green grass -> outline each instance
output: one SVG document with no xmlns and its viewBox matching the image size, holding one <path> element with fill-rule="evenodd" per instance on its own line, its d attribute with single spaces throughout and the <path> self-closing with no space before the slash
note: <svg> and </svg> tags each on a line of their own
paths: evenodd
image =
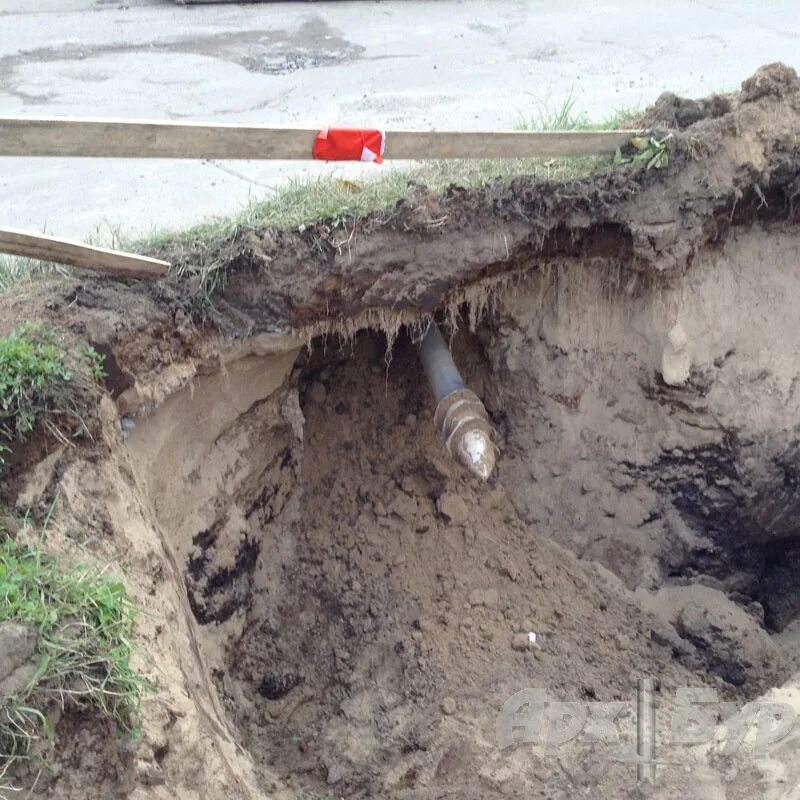
<svg viewBox="0 0 800 800">
<path fill-rule="evenodd" d="M 0 255 L 0 293 L 7 291 L 12 288 L 39 280 L 43 277 L 47 277 L 58 274 L 63 275 L 68 273 L 68 269 L 63 266 L 28 258 Z"/>
<path fill-rule="evenodd" d="M 113 721 L 121 735 L 135 735 L 138 729 L 140 704 L 143 694 L 152 687 L 132 666 L 133 639 L 137 613 L 123 584 L 91 566 L 63 567 L 41 550 L 46 521 L 37 546 L 21 545 L 0 531 L 0 622 L 9 621 L 23 625 L 37 633 L 36 670 L 25 688 L 9 698 L 0 697 L 0 793 L 13 788 L 2 785 L 15 761 L 40 758 L 54 734 L 47 711 L 55 705 L 92 708 Z"/>
<path fill-rule="evenodd" d="M 619 109 L 601 120 L 594 122 L 590 120 L 587 113 L 578 104 L 578 100 L 571 91 L 559 106 L 553 107 L 549 95 L 543 99 L 534 98 L 535 111 L 517 118 L 516 129 L 523 130 L 541 131 L 550 130 L 556 131 L 575 130 L 606 130 L 636 128 L 643 113 L 642 109 L 629 108 Z"/>
<path fill-rule="evenodd" d="M 103 376 L 101 356 L 90 347 L 71 348 L 61 335 L 53 329 L 37 323 L 26 323 L 0 339 L 0 466 L 6 441 L 24 441 L 40 420 L 58 439 L 65 440 L 65 429 L 75 436 L 88 435 L 89 429 L 84 419 L 85 399 L 91 395 L 97 380 Z"/>
</svg>

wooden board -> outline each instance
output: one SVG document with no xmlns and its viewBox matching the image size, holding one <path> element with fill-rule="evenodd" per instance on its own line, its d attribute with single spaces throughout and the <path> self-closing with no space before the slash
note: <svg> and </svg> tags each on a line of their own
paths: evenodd
<svg viewBox="0 0 800 800">
<path fill-rule="evenodd" d="M 147 257 L 94 246 L 41 234 L 35 234 L 8 227 L 0 227 L 0 252 L 12 255 L 20 256 L 73 266 L 79 268 L 125 277 L 159 277 L 166 274 L 170 266 L 168 262 Z"/>
<path fill-rule="evenodd" d="M 317 129 L 280 128 L 254 124 L 250 125 L 90 119 L 0 117 L 0 156 L 49 156 L 151 158 L 310 160 Z M 386 133 L 386 159 L 452 159 L 556 157 L 613 154 L 616 148 L 627 144 L 632 136 L 641 135 L 641 131 L 615 130 L 611 131 L 575 131 L 541 132 L 517 131 L 390 131 Z"/>
</svg>

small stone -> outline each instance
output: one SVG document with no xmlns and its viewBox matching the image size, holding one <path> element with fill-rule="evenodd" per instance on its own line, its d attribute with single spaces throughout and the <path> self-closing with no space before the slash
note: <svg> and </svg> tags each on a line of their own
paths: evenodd
<svg viewBox="0 0 800 800">
<path fill-rule="evenodd" d="M 618 650 L 623 651 L 628 649 L 630 645 L 630 641 L 628 637 L 624 634 L 618 631 L 614 636 L 614 642 Z"/>
<path fill-rule="evenodd" d="M 137 767 L 138 776 L 141 783 L 145 786 L 160 786 L 166 784 L 166 777 L 163 770 L 157 765 L 143 760 L 139 760 Z"/>
<path fill-rule="evenodd" d="M 512 649 L 516 651 L 527 651 L 531 649 L 531 644 L 528 633 L 517 633 L 512 637 L 511 644 Z"/>
<path fill-rule="evenodd" d="M 469 514 L 466 504 L 462 498 L 455 494 L 451 493 L 444 493 L 437 499 L 437 510 L 445 519 L 459 525 L 467 521 Z"/>
<path fill-rule="evenodd" d="M 423 637 L 423 635 L 422 631 L 415 630 L 411 634 L 412 639 L 416 642 L 418 643 L 422 641 Z"/>
<path fill-rule="evenodd" d="M 417 496 L 420 492 L 420 487 L 416 479 L 410 476 L 406 476 L 401 479 L 400 484 L 401 489 L 407 494 L 411 496 Z"/>
<path fill-rule="evenodd" d="M 526 633 L 530 632 L 534 630 L 534 624 L 531 619 L 526 618 L 521 621 L 520 627 L 520 631 Z"/>
<path fill-rule="evenodd" d="M 27 688 L 34 679 L 37 673 L 38 667 L 36 663 L 32 661 L 24 664 L 17 668 L 0 682 L 0 705 L 1 707 L 3 698 L 11 697 L 18 694 Z"/>
<path fill-rule="evenodd" d="M 678 323 L 668 332 L 662 353 L 661 366 L 661 371 L 664 382 L 671 386 L 683 386 L 689 378 L 691 371 L 693 354 L 690 340 L 681 325 Z"/>
<path fill-rule="evenodd" d="M 672 625 L 666 622 L 659 621 L 652 626 L 650 630 L 650 639 L 659 645 L 670 648 L 676 653 L 680 655 L 689 655 L 692 651 L 692 645 L 681 637 Z"/>
<path fill-rule="evenodd" d="M 386 517 L 388 512 L 383 504 L 379 501 L 373 501 L 373 507 L 374 513 L 379 517 Z"/>
<path fill-rule="evenodd" d="M 400 491 L 390 506 L 390 512 L 403 520 L 412 521 L 419 515 L 419 505 L 416 498 Z"/>
<path fill-rule="evenodd" d="M 317 405 L 323 405 L 327 396 L 327 391 L 324 385 L 319 381 L 314 381 L 308 389 L 308 399 Z"/>
<path fill-rule="evenodd" d="M 504 558 L 500 563 L 498 569 L 499 573 L 504 576 L 515 582 L 517 581 L 520 575 L 520 569 L 515 562 Z"/>
<path fill-rule="evenodd" d="M 483 606 L 490 607 L 494 607 L 498 604 L 499 596 L 497 589 L 493 588 L 482 589 L 477 588 L 471 591 L 468 600 L 470 607 Z"/>
<path fill-rule="evenodd" d="M 33 656 L 37 643 L 37 636 L 35 632 L 25 626 L 12 622 L 2 622 L 0 626 L 0 682 L 8 677 L 27 662 Z"/>
<path fill-rule="evenodd" d="M 334 762 L 328 766 L 327 779 L 326 778 L 328 785 L 334 785 L 343 779 L 346 774 L 346 770 L 344 766 L 338 762 Z"/>
<path fill-rule="evenodd" d="M 411 428 L 415 426 L 417 422 L 417 418 L 415 414 L 410 413 L 404 418 L 404 423 L 407 427 Z"/>
<path fill-rule="evenodd" d="M 441 708 L 442 712 L 446 715 L 450 715 L 454 714 L 457 710 L 457 703 L 455 699 L 448 696 L 443 699 L 441 703 Z"/>
</svg>

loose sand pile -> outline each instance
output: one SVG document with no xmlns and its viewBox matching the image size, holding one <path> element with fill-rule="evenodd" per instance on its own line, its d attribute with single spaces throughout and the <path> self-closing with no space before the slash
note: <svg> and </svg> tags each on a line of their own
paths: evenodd
<svg viewBox="0 0 800 800">
<path fill-rule="evenodd" d="M 186 253 L 183 277 L 157 285 L 71 277 L 2 299 L 3 327 L 43 314 L 103 352 L 109 376 L 92 443 L 66 448 L 42 436 L 13 452 L 2 491 L 7 502 L 41 511 L 60 493 L 48 548 L 74 559 L 82 552 L 71 532 L 83 530 L 95 558 L 116 562 L 141 607 L 142 666 L 159 688 L 146 703 L 139 744 L 119 744 L 88 714 L 61 714 L 55 770 L 38 778 L 33 797 L 452 798 L 621 796 L 789 798 L 800 777 L 800 722 L 764 750 L 754 728 L 738 749 L 731 743 L 761 697 L 800 713 L 797 653 L 800 555 L 798 460 L 800 354 L 797 198 L 800 194 L 800 82 L 791 69 L 773 64 L 746 81 L 741 93 L 694 102 L 664 95 L 651 111 L 648 126 L 673 132 L 670 167 L 658 172 L 625 167 L 564 186 L 528 180 L 434 197 L 418 186 L 396 208 L 335 232 L 321 223 L 302 232 L 254 231 Z M 451 329 L 454 356 L 499 431 L 500 467 L 489 485 L 470 479 L 450 461 L 431 423 L 432 402 L 411 339 L 432 314 Z M 579 703 L 587 722 L 572 736 L 555 705 L 537 741 L 505 746 L 504 703 L 527 688 L 546 689 L 549 699 Z M 642 676 L 657 677 L 658 783 L 636 788 L 634 694 Z M 708 735 L 680 738 L 679 688 L 712 690 Z M 228 279 L 202 322 L 187 299 L 204 265 L 223 262 Z M 604 728 L 599 708 L 615 710 Z"/>
</svg>

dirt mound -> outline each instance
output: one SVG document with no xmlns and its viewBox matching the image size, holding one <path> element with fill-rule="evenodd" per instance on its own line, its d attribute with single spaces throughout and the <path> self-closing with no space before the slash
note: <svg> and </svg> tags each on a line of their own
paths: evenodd
<svg viewBox="0 0 800 800">
<path fill-rule="evenodd" d="M 184 249 L 181 274 L 159 285 L 72 277 L 3 299 L 4 325 L 44 314 L 103 353 L 109 375 L 94 440 L 75 447 L 43 438 L 32 450 L 17 446 L 1 491 L 8 502 L 43 514 L 59 494 L 47 547 L 73 557 L 76 529 L 85 532 L 93 555 L 123 564 L 131 592 L 142 607 L 143 664 L 159 691 L 145 705 L 141 743 L 127 750 L 67 708 L 58 723 L 57 762 L 46 775 L 23 769 L 14 777 L 37 797 L 82 798 L 97 794 L 132 797 L 555 797 L 632 795 L 636 788 L 637 686 L 643 676 L 657 677 L 658 782 L 651 796 L 775 797 L 798 778 L 795 729 L 777 736 L 775 723 L 745 735 L 764 698 L 796 717 L 800 534 L 796 521 L 800 356 L 796 200 L 800 185 L 800 83 L 791 69 L 773 64 L 744 82 L 742 93 L 695 102 L 664 95 L 650 112 L 649 125 L 673 132 L 666 171 L 622 167 L 566 186 L 526 180 L 434 197 L 418 186 L 395 209 L 333 229 L 322 222 L 303 231 L 244 231 L 223 242 Z M 451 329 L 454 357 L 498 429 L 501 458 L 493 481 L 478 484 L 453 465 L 437 436 L 414 337 L 432 313 Z M 201 314 L 194 294 L 211 264 L 223 282 Z"/>
</svg>

